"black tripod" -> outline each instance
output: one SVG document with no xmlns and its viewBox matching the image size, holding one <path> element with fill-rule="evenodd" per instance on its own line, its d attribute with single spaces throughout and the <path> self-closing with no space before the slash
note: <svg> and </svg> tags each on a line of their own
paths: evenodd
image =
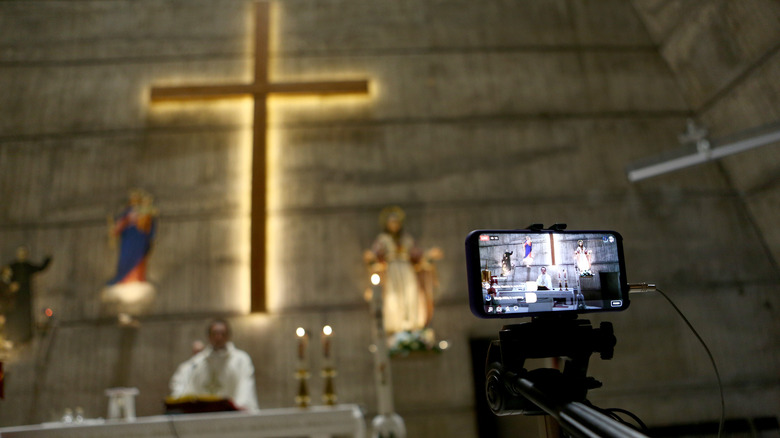
<svg viewBox="0 0 780 438">
<path fill-rule="evenodd" d="M 604 360 L 611 359 L 616 341 L 611 323 L 603 321 L 599 328 L 593 328 L 588 320 L 579 320 L 573 315 L 569 317 L 556 316 L 535 318 L 529 323 L 504 326 L 499 333 L 499 340 L 491 342 L 486 361 L 486 394 L 489 406 L 496 415 L 538 415 L 547 414 L 553 417 L 567 434 L 574 437 L 646 437 L 639 432 L 599 412 L 586 404 L 587 391 L 602 386 L 601 382 L 586 376 L 590 356 L 597 351 Z M 529 371 L 523 367 L 527 358 L 563 357 L 566 361 L 563 371 L 550 368 L 541 368 Z"/>
</svg>

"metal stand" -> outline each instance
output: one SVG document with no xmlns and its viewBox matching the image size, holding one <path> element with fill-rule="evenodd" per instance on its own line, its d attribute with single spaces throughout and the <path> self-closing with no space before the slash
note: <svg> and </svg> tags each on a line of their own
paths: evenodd
<svg viewBox="0 0 780 438">
<path fill-rule="evenodd" d="M 322 398 L 323 402 L 328 406 L 334 406 L 337 400 L 337 396 L 335 391 L 334 380 L 337 374 L 336 370 L 331 366 L 327 366 L 322 369 L 321 375 L 324 380 L 324 386 Z"/>
<path fill-rule="evenodd" d="M 296 380 L 298 380 L 298 391 L 295 398 L 295 402 L 297 407 L 301 408 L 305 408 L 309 407 L 311 402 L 311 398 L 309 394 L 308 384 L 308 380 L 311 376 L 310 372 L 306 369 L 302 368 L 296 371 L 295 376 Z"/>
<path fill-rule="evenodd" d="M 486 360 L 486 394 L 489 406 L 495 415 L 549 415 L 557 421 L 565 433 L 575 437 L 644 437 L 646 436 L 602 414 L 585 404 L 587 391 L 602 386 L 601 382 L 586 376 L 590 355 L 597 351 L 604 360 L 611 360 L 616 342 L 611 323 L 603 321 L 599 328 L 593 328 L 588 320 L 575 320 L 576 316 L 566 317 L 553 316 L 545 318 L 538 318 L 529 323 L 505 326 L 499 333 L 499 340 L 491 343 Z M 526 359 L 558 357 L 567 359 L 562 372 L 551 368 L 542 368 L 529 371 L 523 367 Z"/>
<path fill-rule="evenodd" d="M 373 319 L 374 356 L 375 360 L 374 369 L 378 403 L 378 412 L 371 423 L 371 438 L 406 438 L 406 430 L 404 421 L 394 410 L 392 387 L 392 378 L 386 334 L 384 328 L 384 317 L 383 310 L 382 289 L 379 283 L 379 276 L 372 279 L 374 286 L 372 287 L 371 312 Z"/>
</svg>

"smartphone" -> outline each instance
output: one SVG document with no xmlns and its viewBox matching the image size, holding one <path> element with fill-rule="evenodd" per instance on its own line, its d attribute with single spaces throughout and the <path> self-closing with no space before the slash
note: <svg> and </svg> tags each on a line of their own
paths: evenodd
<svg viewBox="0 0 780 438">
<path fill-rule="evenodd" d="M 629 304 L 625 265 L 621 235 L 614 231 L 502 230 L 475 230 L 468 235 L 465 242 L 470 306 L 473 314 L 481 318 L 514 318 L 547 315 L 560 312 L 574 314 L 625 310 Z"/>
</svg>

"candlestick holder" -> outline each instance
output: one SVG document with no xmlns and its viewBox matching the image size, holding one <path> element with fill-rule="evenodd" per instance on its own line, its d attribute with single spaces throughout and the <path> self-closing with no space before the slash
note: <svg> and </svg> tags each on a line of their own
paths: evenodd
<svg viewBox="0 0 780 438">
<path fill-rule="evenodd" d="M 311 376 L 310 372 L 306 369 L 302 368 L 296 372 L 295 377 L 298 382 L 298 391 L 295 400 L 296 406 L 300 408 L 305 408 L 310 406 L 311 400 L 310 393 L 309 395 L 308 381 Z"/>
<path fill-rule="evenodd" d="M 325 405 L 332 406 L 336 404 L 337 398 L 335 391 L 334 379 L 337 374 L 336 370 L 332 366 L 327 366 L 322 369 L 321 375 L 324 380 L 324 385 L 322 399 Z"/>
</svg>

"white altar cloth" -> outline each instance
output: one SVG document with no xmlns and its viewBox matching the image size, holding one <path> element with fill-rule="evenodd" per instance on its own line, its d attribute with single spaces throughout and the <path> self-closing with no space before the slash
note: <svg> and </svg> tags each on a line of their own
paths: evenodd
<svg viewBox="0 0 780 438">
<path fill-rule="evenodd" d="M 362 410 L 356 405 L 338 405 L 333 407 L 319 406 L 304 409 L 294 408 L 272 409 L 263 410 L 253 413 L 235 412 L 171 415 L 140 417 L 131 422 L 120 420 L 89 420 L 83 423 L 47 423 L 35 425 L 0 428 L 0 438 L 181 438 L 213 438 L 302 437 L 323 438 L 335 436 L 348 436 L 356 438 L 364 438 L 366 428 Z"/>
</svg>

